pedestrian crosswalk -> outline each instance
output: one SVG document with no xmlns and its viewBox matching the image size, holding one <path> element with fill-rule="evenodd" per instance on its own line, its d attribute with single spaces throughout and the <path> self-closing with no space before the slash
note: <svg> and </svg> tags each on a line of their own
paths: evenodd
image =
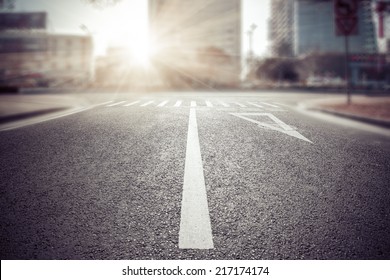
<svg viewBox="0 0 390 280">
<path fill-rule="evenodd" d="M 256 101 L 252 100 L 244 101 L 236 102 L 238 101 L 214 100 L 183 100 L 177 99 L 179 100 L 118 100 L 112 101 L 104 105 L 104 107 L 152 107 L 161 108 L 166 107 L 177 108 L 181 107 L 200 108 L 223 108 L 227 109 L 232 108 L 237 108 L 241 109 L 248 108 L 257 109 L 272 110 L 276 111 L 285 109 L 285 105 L 280 103 L 268 101 Z"/>
</svg>

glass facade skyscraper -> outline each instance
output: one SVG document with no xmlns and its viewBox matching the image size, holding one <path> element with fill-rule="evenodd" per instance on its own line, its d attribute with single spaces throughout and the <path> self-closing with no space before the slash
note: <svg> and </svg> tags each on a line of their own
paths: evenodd
<svg viewBox="0 0 390 280">
<path fill-rule="evenodd" d="M 271 15 L 270 30 L 271 50 L 274 55 L 279 56 L 285 53 L 297 56 L 313 53 L 339 53 L 344 52 L 344 36 L 336 36 L 334 14 L 334 5 L 332 0 L 272 0 L 271 5 Z M 349 41 L 351 53 L 377 53 L 377 41 L 373 17 L 372 5 L 373 1 L 369 0 L 359 0 L 358 21 L 358 35 L 350 36 Z"/>
<path fill-rule="evenodd" d="M 313 52 L 320 53 L 333 53 L 344 52 L 345 45 L 343 36 L 336 36 L 335 29 L 335 24 L 333 8 L 333 1 L 318 1 L 296 0 L 294 4 L 294 53 L 298 56 Z M 358 18 L 357 28 L 359 34 L 349 37 L 350 53 L 377 53 L 377 48 L 371 1 L 364 1 L 359 1 Z"/>
</svg>

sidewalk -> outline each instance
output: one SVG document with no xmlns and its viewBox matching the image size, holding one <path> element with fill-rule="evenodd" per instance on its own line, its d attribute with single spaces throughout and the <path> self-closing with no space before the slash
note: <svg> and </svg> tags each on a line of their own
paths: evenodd
<svg viewBox="0 0 390 280">
<path fill-rule="evenodd" d="M 335 98 L 312 101 L 305 104 L 306 109 L 319 111 L 337 116 L 351 119 L 384 127 L 390 128 L 390 97 L 378 97 L 356 96 L 352 96 L 352 101 L 350 105 L 347 104 L 345 96 Z"/>
<path fill-rule="evenodd" d="M 63 95 L 23 95 L 25 94 L 12 95 L 0 94 L 0 124 L 21 120 L 45 114 L 52 113 L 80 106 L 85 105 L 83 100 L 75 96 Z"/>
</svg>

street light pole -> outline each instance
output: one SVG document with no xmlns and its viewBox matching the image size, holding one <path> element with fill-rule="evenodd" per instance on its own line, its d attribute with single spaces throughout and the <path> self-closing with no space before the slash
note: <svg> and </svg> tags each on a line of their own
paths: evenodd
<svg viewBox="0 0 390 280">
<path fill-rule="evenodd" d="M 250 73 L 251 69 L 253 66 L 254 59 L 253 44 L 253 36 L 254 32 L 257 27 L 258 26 L 253 23 L 250 27 L 246 34 L 248 35 L 249 45 L 249 49 L 247 61 L 248 73 Z"/>
<path fill-rule="evenodd" d="M 351 90 L 350 88 L 351 84 L 350 80 L 349 61 L 349 36 L 345 35 L 345 75 L 346 88 L 347 100 L 347 104 L 350 105 L 351 103 Z"/>
</svg>

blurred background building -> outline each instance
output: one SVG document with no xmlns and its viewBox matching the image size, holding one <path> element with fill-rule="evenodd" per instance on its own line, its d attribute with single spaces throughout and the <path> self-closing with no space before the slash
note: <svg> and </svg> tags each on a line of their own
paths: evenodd
<svg viewBox="0 0 390 280">
<path fill-rule="evenodd" d="M 294 24 L 294 1 L 290 0 L 271 0 L 271 17 L 269 21 L 269 38 L 271 46 L 271 53 L 275 56 L 290 57 L 294 55 L 293 45 L 294 41 L 294 34 L 293 30 Z"/>
<path fill-rule="evenodd" d="M 85 85 L 91 82 L 94 76 L 93 49 L 93 44 L 92 37 L 88 35 L 69 35 L 48 33 L 47 28 L 48 14 L 45 12 L 18 12 L 13 10 L 12 1 L 8 1 L 2 0 L 0 7 L 0 86 L 28 87 L 67 86 L 76 86 Z"/>
<path fill-rule="evenodd" d="M 239 84 L 241 71 L 241 0 L 201 0 L 197 1 L 183 0 L 172 0 L 168 1 L 158 0 L 149 0 L 149 26 L 153 36 L 152 41 L 157 48 L 154 63 L 169 84 L 177 86 L 180 82 L 194 87 L 205 84 L 209 86 L 235 86 Z"/>
<path fill-rule="evenodd" d="M 385 53 L 390 54 L 390 0 L 385 0 L 387 1 L 376 1 L 375 6 L 376 18 L 375 16 L 376 21 L 378 37 L 378 46 L 381 53 Z"/>
<path fill-rule="evenodd" d="M 279 65 L 289 65 L 287 71 L 294 80 L 320 80 L 337 78 L 339 80 L 345 78 L 342 62 L 344 61 L 345 47 L 345 36 L 338 36 L 336 29 L 333 0 L 271 0 L 271 16 L 269 24 L 269 37 L 271 44 L 270 54 L 274 57 L 291 59 Z M 348 67 L 350 68 L 352 85 L 357 86 L 383 86 L 390 83 L 389 70 L 389 61 L 385 54 L 388 49 L 389 24 L 388 13 L 383 12 L 383 23 L 384 35 L 380 36 L 380 23 L 377 6 L 379 2 L 387 2 L 389 1 L 356 0 L 358 7 L 356 28 L 357 32 L 348 37 L 350 53 Z M 338 85 L 343 84 L 338 81 Z M 388 10 L 382 7 L 383 10 Z"/>
<path fill-rule="evenodd" d="M 345 49 L 343 36 L 336 36 L 336 30 L 334 18 L 334 5 L 332 0 L 318 0 L 314 1 L 304 0 L 294 0 L 294 54 L 298 56 L 313 52 L 325 53 L 326 52 L 344 52 Z M 358 34 L 349 37 L 350 53 L 377 53 L 377 45 L 374 25 L 373 20 L 372 1 L 363 0 L 359 2 L 358 17 L 358 22 L 357 26 Z"/>
<path fill-rule="evenodd" d="M 0 72 L 0 76 L 4 84 L 26 87 L 43 86 L 82 85 L 91 81 L 93 77 L 93 67 L 91 51 L 92 47 L 92 42 L 91 37 L 71 35 L 58 35 L 42 33 L 6 32 L 0 33 L 0 57 L 1 61 Z"/>
<path fill-rule="evenodd" d="M 341 36 L 336 36 L 333 9 L 334 5 L 332 0 L 271 0 L 271 17 L 269 25 L 269 35 L 271 43 L 271 53 L 278 56 L 299 56 L 315 52 L 320 53 L 339 52 L 344 52 L 344 38 Z M 350 51 L 353 53 L 377 53 L 377 40 L 375 32 L 373 6 L 373 1 L 367 0 L 361 0 L 359 4 L 358 21 L 358 35 L 350 37 Z"/>
</svg>

